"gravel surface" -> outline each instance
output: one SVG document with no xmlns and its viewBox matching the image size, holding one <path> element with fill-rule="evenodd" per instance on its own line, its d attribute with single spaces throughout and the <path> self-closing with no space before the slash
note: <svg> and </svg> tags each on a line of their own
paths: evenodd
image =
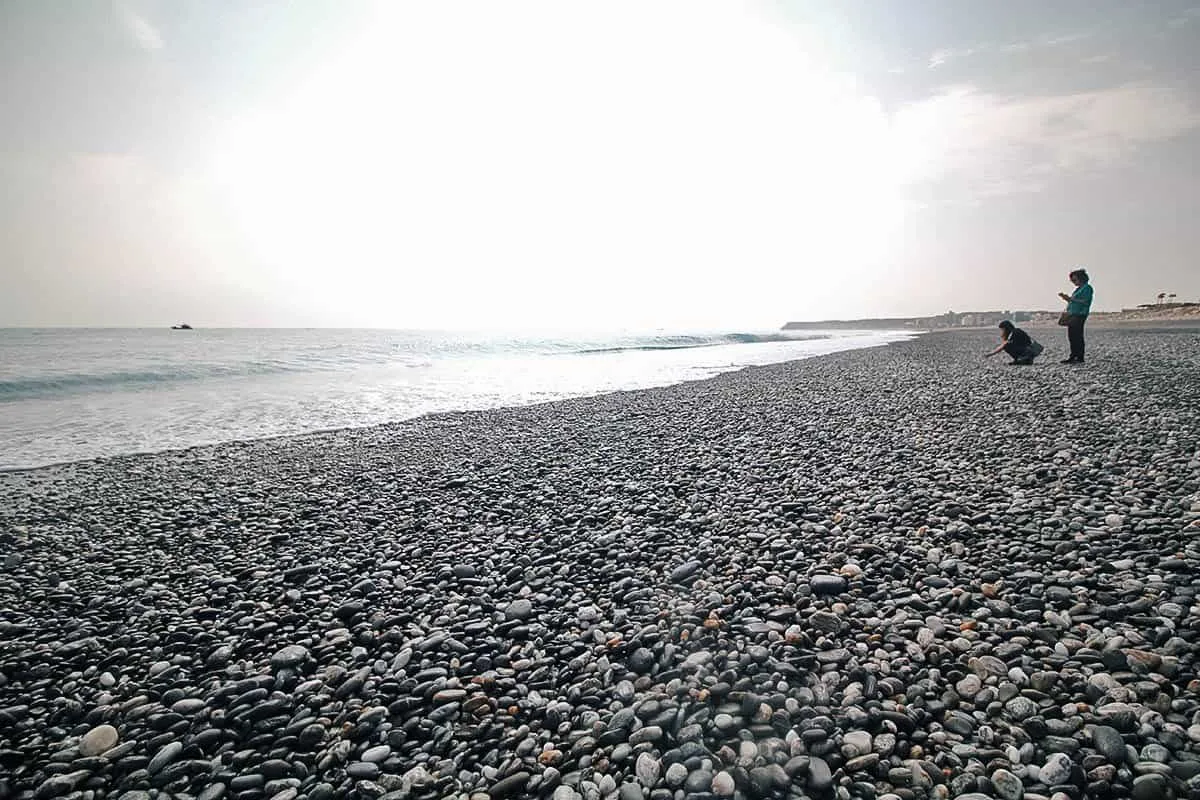
<svg viewBox="0 0 1200 800">
<path fill-rule="evenodd" d="M 117 459 L 0 476 L 0 798 L 271 799 L 499 797 L 608 800 L 732 797 L 992 798 L 1200 798 L 1200 330 L 1094 331 L 1087 366 L 1010 367 L 978 357 L 995 342 L 991 333 L 934 334 L 912 342 L 728 374 L 710 381 L 525 408 L 432 417 L 391 426 Z"/>
</svg>

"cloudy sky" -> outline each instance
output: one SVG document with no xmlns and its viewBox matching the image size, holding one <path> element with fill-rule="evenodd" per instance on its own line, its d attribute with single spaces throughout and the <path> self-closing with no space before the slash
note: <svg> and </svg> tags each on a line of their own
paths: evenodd
<svg viewBox="0 0 1200 800">
<path fill-rule="evenodd" d="M 233 325 L 439 327 L 776 325 L 788 319 L 921 314 L 977 308 L 1055 308 L 1069 268 L 1087 266 L 1104 310 L 1145 302 L 1162 290 L 1200 301 L 1200 3 L 1195 0 L 890 0 L 511 0 L 306 0 L 248 3 L 237 0 L 6 0 L 0 8 L 0 325 Z"/>
</svg>

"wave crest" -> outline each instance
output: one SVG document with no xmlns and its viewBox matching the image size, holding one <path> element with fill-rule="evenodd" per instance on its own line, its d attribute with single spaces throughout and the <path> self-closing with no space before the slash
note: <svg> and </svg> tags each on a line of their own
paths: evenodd
<svg viewBox="0 0 1200 800">
<path fill-rule="evenodd" d="M 638 351 L 679 350 L 728 345 L 819 340 L 831 338 L 829 334 L 795 334 L 773 333 L 764 334 L 742 333 L 727 333 L 705 336 L 687 335 L 640 337 L 627 343 L 607 347 L 583 349 L 574 352 L 582 354 L 595 354 Z"/>
</svg>

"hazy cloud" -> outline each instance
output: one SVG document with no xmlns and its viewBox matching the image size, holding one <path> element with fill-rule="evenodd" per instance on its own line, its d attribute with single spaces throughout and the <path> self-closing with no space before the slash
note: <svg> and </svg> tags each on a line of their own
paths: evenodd
<svg viewBox="0 0 1200 800">
<path fill-rule="evenodd" d="M 904 0 L 814 0 L 512 1 L 244 0 L 0 0 L 0 180 L 0 323 L 132 323 L 163 313 L 209 324 L 427 324 L 596 315 L 668 323 L 686 315 L 775 317 L 925 313 L 963 304 L 1018 307 L 1054 299 L 1064 264 L 1086 262 L 1103 278 L 1105 308 L 1142 298 L 1146 281 L 1200 297 L 1200 230 L 1179 209 L 1200 208 L 1200 0 Z"/>
<path fill-rule="evenodd" d="M 896 130 L 921 156 L 911 177 L 914 182 L 953 179 L 973 193 L 988 195 L 1032 191 L 1043 188 L 1047 180 L 1058 174 L 1107 167 L 1132 157 L 1139 148 L 1200 129 L 1200 113 L 1179 90 L 1161 87 L 1130 85 L 1101 91 L 1034 97 L 1008 97 L 984 92 L 972 87 L 954 87 L 935 97 L 900 110 L 895 117 Z"/>
<path fill-rule="evenodd" d="M 989 42 L 970 47 L 958 49 L 940 49 L 931 54 L 927 65 L 929 69 L 936 69 L 957 61 L 965 60 L 980 55 L 1009 55 L 1022 54 L 1039 49 L 1053 48 L 1085 41 L 1093 36 L 1089 31 L 1034 38 L 1033 39 L 1001 43 Z"/>
<path fill-rule="evenodd" d="M 144 49 L 152 51 L 161 50 L 164 46 L 164 41 L 158 29 L 154 26 L 143 16 L 124 3 L 117 2 L 115 9 L 119 19 L 135 42 Z"/>
</svg>

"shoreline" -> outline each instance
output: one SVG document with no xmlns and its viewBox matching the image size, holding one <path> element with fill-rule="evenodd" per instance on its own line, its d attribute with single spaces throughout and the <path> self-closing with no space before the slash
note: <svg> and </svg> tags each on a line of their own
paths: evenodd
<svg viewBox="0 0 1200 800">
<path fill-rule="evenodd" d="M 894 341 L 865 347 L 856 347 L 825 353 L 820 353 L 768 364 L 750 364 L 717 372 L 710 375 L 657 386 L 614 390 L 514 405 L 504 405 L 478 409 L 463 409 L 429 412 L 380 423 L 314 429 L 296 433 L 287 433 L 227 440 L 177 447 L 139 451 L 86 458 L 65 460 L 26 466 L 0 466 L 0 479 L 7 475 L 32 473 L 40 470 L 103 462 L 113 459 L 148 457 L 170 453 L 182 453 L 226 446 L 310 436 L 334 434 L 400 425 L 427 418 L 543 405 L 628 392 L 649 391 L 717 379 L 723 375 L 760 367 L 804 361 L 813 358 L 824 358 L 852 350 L 891 346 Z M 903 334 L 906 338 L 896 341 L 907 341 L 925 335 L 923 331 L 882 330 L 877 333 Z"/>
<path fill-rule="evenodd" d="M 83 797 L 330 800 L 334 797 L 592 800 L 815 797 L 950 798 L 1186 797 L 1200 789 L 1200 397 L 1195 393 L 1200 330 L 1094 332 L 1085 369 L 1049 364 L 1017 369 L 981 357 L 995 338 L 980 330 L 727 372 L 701 381 L 517 407 L 431 416 L 380 426 L 69 464 L 0 478 L 0 609 L 0 797 Z"/>
</svg>

